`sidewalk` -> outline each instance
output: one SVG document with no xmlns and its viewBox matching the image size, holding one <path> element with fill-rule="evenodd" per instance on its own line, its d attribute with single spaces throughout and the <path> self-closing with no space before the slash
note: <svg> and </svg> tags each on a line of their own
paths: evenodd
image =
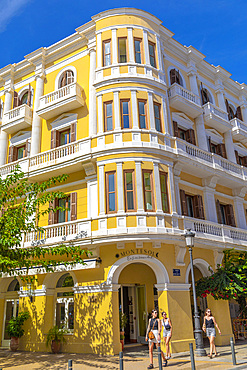
<svg viewBox="0 0 247 370">
<path fill-rule="evenodd" d="M 37 369 L 41 370 L 58 369 L 68 369 L 68 360 L 73 359 L 73 370 L 114 369 L 119 369 L 119 360 L 118 356 L 109 357 L 86 354 L 70 354 L 64 353 L 56 355 L 48 353 L 18 352 L 14 353 L 6 349 L 0 349 L 0 369 L 5 370 L 32 370 Z M 218 347 L 219 357 L 211 359 L 207 357 L 196 358 L 196 369 L 222 369 L 247 369 L 247 342 L 243 342 L 235 345 L 238 367 L 232 365 L 230 346 Z M 137 370 L 146 369 L 149 364 L 148 354 L 148 350 L 147 346 L 134 346 L 125 348 L 124 355 L 124 370 Z M 190 370 L 191 369 L 189 352 L 172 355 L 172 359 L 168 361 L 168 367 L 172 369 Z M 155 351 L 154 360 L 154 368 L 158 369 L 157 351 Z"/>
</svg>

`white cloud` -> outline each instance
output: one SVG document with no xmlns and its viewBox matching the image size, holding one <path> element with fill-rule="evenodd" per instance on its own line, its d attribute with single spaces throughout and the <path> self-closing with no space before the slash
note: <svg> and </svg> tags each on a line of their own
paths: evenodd
<svg viewBox="0 0 247 370">
<path fill-rule="evenodd" d="M 0 0 L 0 32 L 3 32 L 7 25 L 11 20 L 12 18 L 22 11 L 22 7 L 26 5 L 30 0 Z"/>
</svg>

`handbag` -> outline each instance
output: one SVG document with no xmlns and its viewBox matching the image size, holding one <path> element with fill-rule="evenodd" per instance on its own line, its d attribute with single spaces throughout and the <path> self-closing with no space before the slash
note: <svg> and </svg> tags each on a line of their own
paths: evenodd
<svg viewBox="0 0 247 370">
<path fill-rule="evenodd" d="M 148 335 L 150 340 L 153 340 L 155 337 L 152 331 L 151 330 L 153 330 L 154 326 L 156 322 L 156 320 L 155 320 L 152 328 L 149 332 L 149 334 Z"/>
</svg>

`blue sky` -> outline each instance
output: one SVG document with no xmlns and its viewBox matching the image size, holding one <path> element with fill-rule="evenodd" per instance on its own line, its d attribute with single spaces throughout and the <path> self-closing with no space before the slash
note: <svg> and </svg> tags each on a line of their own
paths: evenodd
<svg viewBox="0 0 247 370">
<path fill-rule="evenodd" d="M 90 20 L 91 16 L 107 9 L 119 7 L 136 7 L 150 12 L 158 17 L 163 21 L 163 25 L 175 33 L 174 38 L 186 46 L 192 45 L 206 55 L 206 60 L 215 65 L 220 65 L 231 73 L 234 80 L 247 83 L 247 0 L 157 0 L 153 2 L 145 0 L 141 2 L 130 0 L 123 1 L 117 0 L 106 0 L 102 1 L 96 0 L 41 0 L 0 0 L 0 68 L 8 64 L 17 62 L 23 59 L 25 55 L 42 46 L 48 46 L 73 33 L 76 28 Z"/>
</svg>

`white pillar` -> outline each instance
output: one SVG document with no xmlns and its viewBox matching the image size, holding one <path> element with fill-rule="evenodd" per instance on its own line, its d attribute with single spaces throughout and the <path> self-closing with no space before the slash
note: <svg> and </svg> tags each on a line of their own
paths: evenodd
<svg viewBox="0 0 247 370">
<path fill-rule="evenodd" d="M 117 162 L 117 190 L 118 208 L 118 213 L 122 213 L 125 211 L 124 206 L 124 192 L 123 173 L 123 163 L 121 162 Z"/>
<path fill-rule="evenodd" d="M 197 140 L 199 148 L 204 149 L 202 150 L 208 151 L 208 147 L 206 131 L 205 128 L 203 115 L 199 115 L 195 120 L 196 132 L 197 136 Z"/>
<path fill-rule="evenodd" d="M 162 206 L 161 193 L 160 178 L 159 167 L 157 162 L 153 162 L 154 174 L 154 188 L 156 192 L 156 211 L 159 212 L 163 212 Z"/>
<path fill-rule="evenodd" d="M 235 210 L 236 222 L 237 227 L 244 229 L 246 229 L 247 228 L 244 207 L 243 203 L 244 199 L 237 196 L 235 196 L 234 199 L 234 206 Z"/>
<path fill-rule="evenodd" d="M 143 193 L 142 175 L 141 162 L 136 161 L 135 163 L 136 181 L 136 185 L 137 203 L 137 212 L 144 212 Z"/>
<path fill-rule="evenodd" d="M 119 96 L 119 91 L 114 91 L 113 96 L 114 94 L 114 123 L 115 125 L 114 129 L 117 130 L 121 129 L 120 115 L 120 111 Z"/>
<path fill-rule="evenodd" d="M 95 48 L 91 48 L 89 51 L 90 59 L 90 64 L 89 85 L 89 136 L 96 135 L 97 133 L 97 129 L 96 110 L 96 101 L 95 88 L 93 85 L 95 79 L 96 59 L 96 52 Z"/>
<path fill-rule="evenodd" d="M 172 166 L 168 165 L 168 178 L 169 190 L 171 202 L 170 206 L 171 204 L 170 210 L 172 214 L 177 214 L 176 200 L 175 195 L 175 188 L 174 183 L 173 170 Z"/>
<path fill-rule="evenodd" d="M 117 52 L 118 48 L 117 43 L 117 29 L 112 29 L 112 64 L 117 64 L 118 62 L 118 57 Z"/>
<path fill-rule="evenodd" d="M 161 70 L 162 72 L 163 70 L 162 55 L 161 50 L 160 39 L 158 35 L 156 33 L 156 44 L 157 52 L 158 60 L 158 64 L 157 69 Z"/>
<path fill-rule="evenodd" d="M 8 135 L 6 132 L 1 130 L 0 139 L 0 164 L 1 166 L 6 164 L 7 162 L 7 155 L 8 139 Z M 4 114 L 10 110 L 11 110 L 12 104 L 12 98 L 13 90 L 11 89 L 9 89 L 5 91 L 5 101 L 3 115 L 3 121 L 4 119 Z"/>
<path fill-rule="evenodd" d="M 162 96 L 162 109 L 163 115 L 164 129 L 164 133 L 169 134 L 170 134 L 169 129 L 168 114 L 166 102 L 166 97 Z"/>
<path fill-rule="evenodd" d="M 138 115 L 138 107 L 137 98 L 137 94 L 136 90 L 131 90 L 131 95 L 132 113 L 132 127 L 133 129 L 137 129 L 139 128 Z"/>
<path fill-rule="evenodd" d="M 129 61 L 130 63 L 134 63 L 135 62 L 134 49 L 134 45 L 133 32 L 133 28 L 131 27 L 126 28 L 128 29 L 128 41 L 129 57 Z"/>
<path fill-rule="evenodd" d="M 218 221 L 216 209 L 215 194 L 215 190 L 209 187 L 204 187 L 204 198 L 205 212 L 205 216 L 206 220 L 211 221 L 217 223 Z"/>
<path fill-rule="evenodd" d="M 155 131 L 156 129 L 155 124 L 154 109 L 153 98 L 153 94 L 150 92 L 148 92 L 148 104 L 149 114 L 150 126 L 150 130 L 151 130 Z"/>
<path fill-rule="evenodd" d="M 145 60 L 145 64 L 150 66 L 150 57 L 149 53 L 148 38 L 147 31 L 145 30 L 143 30 L 143 38 L 144 50 Z"/>
<path fill-rule="evenodd" d="M 241 110 L 242 114 L 243 122 L 247 123 L 247 104 L 243 104 L 242 106 L 241 104 Z"/>
<path fill-rule="evenodd" d="M 103 109 L 102 98 L 102 94 L 101 94 L 97 96 L 98 113 L 98 133 L 101 134 L 103 133 Z"/>
<path fill-rule="evenodd" d="M 190 86 L 191 91 L 198 96 L 199 96 L 199 94 L 197 82 L 196 73 L 193 71 L 192 71 L 188 73 L 189 78 Z"/>
<path fill-rule="evenodd" d="M 105 215 L 105 182 L 104 177 L 105 179 L 104 168 L 104 164 L 100 164 L 99 162 L 98 166 L 98 170 L 99 190 L 99 215 Z"/>
<path fill-rule="evenodd" d="M 220 88 L 217 90 L 216 91 L 218 102 L 219 108 L 223 110 L 225 112 L 227 112 L 226 107 L 225 100 L 223 92 L 223 90 L 224 89 Z"/>
<path fill-rule="evenodd" d="M 230 130 L 225 133 L 224 134 L 224 138 L 226 150 L 228 160 L 232 161 L 230 162 L 236 163 L 236 159 L 234 147 L 233 142 L 232 135 L 232 131 Z"/>
<path fill-rule="evenodd" d="M 180 215 L 182 215 L 181 207 L 180 190 L 179 185 L 180 177 L 174 175 L 174 183 L 175 191 L 176 201 L 177 213 Z"/>
<path fill-rule="evenodd" d="M 41 137 L 42 125 L 42 121 L 41 117 L 37 114 L 37 111 L 39 107 L 40 102 L 40 98 L 44 93 L 44 83 L 45 75 L 43 74 L 39 74 L 41 75 L 36 75 L 35 80 L 36 78 L 36 86 L 34 103 L 33 114 L 32 130 L 31 143 L 31 151 L 30 156 L 40 153 L 41 147 Z"/>
<path fill-rule="evenodd" d="M 102 54 L 103 56 L 102 49 L 102 39 L 101 34 L 102 36 L 101 32 L 97 34 L 97 68 L 101 68 L 102 66 Z"/>
</svg>

